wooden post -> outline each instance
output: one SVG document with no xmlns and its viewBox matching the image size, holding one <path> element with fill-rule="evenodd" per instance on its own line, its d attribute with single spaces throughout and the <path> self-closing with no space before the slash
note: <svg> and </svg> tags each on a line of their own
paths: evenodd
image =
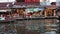
<svg viewBox="0 0 60 34">
<path fill-rule="evenodd" d="M 44 15 L 46 18 L 47 14 L 46 11 L 44 11 Z"/>
<path fill-rule="evenodd" d="M 43 10 L 42 12 L 41 10 L 40 15 L 42 15 Z"/>
<path fill-rule="evenodd" d="M 54 10 L 54 16 L 56 16 L 56 10 Z"/>
</svg>

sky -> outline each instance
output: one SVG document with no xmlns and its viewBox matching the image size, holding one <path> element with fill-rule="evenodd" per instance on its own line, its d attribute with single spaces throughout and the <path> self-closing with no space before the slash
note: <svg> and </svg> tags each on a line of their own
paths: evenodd
<svg viewBox="0 0 60 34">
<path fill-rule="evenodd" d="M 0 2 L 9 2 L 7 1 L 12 2 L 16 0 L 14 0 L 0 0 Z M 56 2 L 56 0 L 50 0 L 50 2 Z"/>
<path fill-rule="evenodd" d="M 55 1 L 58 3 L 55 5 L 60 6 L 60 0 Z"/>
<path fill-rule="evenodd" d="M 0 2 L 12 2 L 16 0 L 14 0 L 0 0 Z"/>
</svg>

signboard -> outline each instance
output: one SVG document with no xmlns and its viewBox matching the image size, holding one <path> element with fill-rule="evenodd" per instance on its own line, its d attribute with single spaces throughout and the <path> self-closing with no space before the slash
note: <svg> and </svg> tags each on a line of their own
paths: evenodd
<svg viewBox="0 0 60 34">
<path fill-rule="evenodd" d="M 29 11 L 34 11 L 34 8 L 29 8 Z"/>
<path fill-rule="evenodd" d="M 38 8 L 30 8 L 29 10 L 33 12 L 38 12 Z"/>
<path fill-rule="evenodd" d="M 31 12 L 38 12 L 39 11 L 38 8 L 29 8 L 24 11 Z"/>
<path fill-rule="evenodd" d="M 37 12 L 38 12 L 38 9 L 40 8 L 34 8 L 34 11 Z"/>
<path fill-rule="evenodd" d="M 29 8 L 24 10 L 27 12 L 33 12 L 34 10 L 34 8 Z"/>
<path fill-rule="evenodd" d="M 28 13 L 30 12 L 29 9 L 25 9 L 25 12 Z"/>
</svg>

